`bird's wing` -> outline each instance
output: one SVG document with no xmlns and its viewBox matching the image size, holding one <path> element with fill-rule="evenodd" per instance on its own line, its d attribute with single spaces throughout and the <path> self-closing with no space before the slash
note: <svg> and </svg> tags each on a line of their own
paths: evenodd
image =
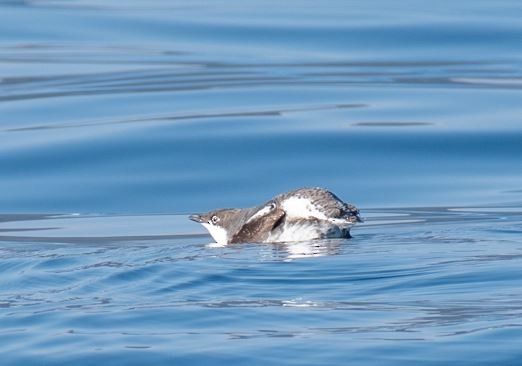
<svg viewBox="0 0 522 366">
<path fill-rule="evenodd" d="M 262 242 L 267 237 L 269 233 L 278 223 L 285 214 L 284 210 L 276 209 L 268 214 L 253 220 L 249 220 L 246 224 L 244 224 L 238 232 L 234 234 L 230 242 L 231 243 L 258 242 Z"/>
</svg>

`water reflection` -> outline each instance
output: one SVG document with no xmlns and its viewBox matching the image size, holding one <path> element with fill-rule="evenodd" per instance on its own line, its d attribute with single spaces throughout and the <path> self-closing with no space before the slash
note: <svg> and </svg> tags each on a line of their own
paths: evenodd
<svg viewBox="0 0 522 366">
<path fill-rule="evenodd" d="M 349 241 L 345 239 L 332 239 L 328 240 L 318 240 L 279 244 L 274 244 L 274 252 L 278 258 L 289 259 L 295 259 L 313 257 L 318 257 L 330 255 L 337 255 L 341 253 L 341 245 L 345 245 L 349 243 Z"/>
<path fill-rule="evenodd" d="M 36 338 L 48 339 L 51 328 L 54 342 L 66 344 L 81 338 L 90 345 L 100 341 L 111 347 L 156 349 L 158 344 L 207 341 L 222 346 L 229 341 L 267 342 L 274 338 L 303 342 L 325 338 L 345 344 L 346 336 L 354 343 L 393 341 L 395 347 L 411 341 L 458 340 L 470 334 L 481 337 L 504 329 L 519 330 L 522 313 L 519 285 L 521 260 L 519 232 L 507 230 L 519 227 L 522 209 L 516 207 L 458 208 L 422 208 L 364 209 L 365 225 L 355 226 L 352 239 L 276 244 L 233 245 L 217 248 L 202 245 L 211 239 L 182 215 L 116 216 L 0 215 L 0 228 L 5 230 L 0 240 L 0 315 L 7 344 L 33 347 Z M 12 338 L 21 328 L 31 331 L 29 341 Z M 172 236 L 161 240 L 157 236 L 171 229 Z M 108 246 L 101 236 L 113 237 L 113 245 Z"/>
</svg>

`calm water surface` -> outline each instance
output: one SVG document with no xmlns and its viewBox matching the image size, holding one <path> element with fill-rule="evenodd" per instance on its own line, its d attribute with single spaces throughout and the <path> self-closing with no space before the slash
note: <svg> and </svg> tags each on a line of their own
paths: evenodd
<svg viewBox="0 0 522 366">
<path fill-rule="evenodd" d="M 344 365 L 521 365 L 522 355 L 522 7 L 518 1 L 417 2 L 355 1 L 224 2 L 120 1 L 11 1 L 0 2 L 0 353 L 2 365 L 59 365 L 227 364 Z M 324 186 L 359 206 L 367 221 L 353 230 L 354 239 L 275 245 L 244 245 L 216 248 L 202 228 L 186 219 L 186 214 L 226 206 L 252 206 L 280 192 L 302 186 Z"/>
</svg>

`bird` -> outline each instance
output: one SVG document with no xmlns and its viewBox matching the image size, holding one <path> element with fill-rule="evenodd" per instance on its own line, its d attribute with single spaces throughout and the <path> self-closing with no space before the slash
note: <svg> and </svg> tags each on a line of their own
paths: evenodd
<svg viewBox="0 0 522 366">
<path fill-rule="evenodd" d="M 351 204 L 344 202 L 332 192 L 324 188 L 317 187 L 313 188 L 301 188 L 277 195 L 263 204 L 250 208 L 230 208 L 218 209 L 205 213 L 189 215 L 189 219 L 203 225 L 218 244 L 255 243 L 281 243 L 333 238 L 350 238 L 350 228 L 358 222 L 363 222 L 357 207 Z"/>
</svg>

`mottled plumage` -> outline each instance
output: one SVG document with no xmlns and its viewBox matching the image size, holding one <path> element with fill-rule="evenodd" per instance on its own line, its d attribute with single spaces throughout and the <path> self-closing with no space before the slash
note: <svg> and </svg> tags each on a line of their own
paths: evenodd
<svg viewBox="0 0 522 366">
<path fill-rule="evenodd" d="M 326 238 L 350 238 L 350 227 L 361 221 L 358 209 L 354 206 L 344 202 L 331 192 L 321 188 L 302 188 L 293 191 L 281 194 L 261 205 L 253 208 L 237 209 L 223 209 L 212 211 L 208 213 L 191 215 L 190 219 L 200 223 L 207 228 L 215 240 L 220 244 L 251 242 L 282 242 L 299 241 Z"/>
</svg>

